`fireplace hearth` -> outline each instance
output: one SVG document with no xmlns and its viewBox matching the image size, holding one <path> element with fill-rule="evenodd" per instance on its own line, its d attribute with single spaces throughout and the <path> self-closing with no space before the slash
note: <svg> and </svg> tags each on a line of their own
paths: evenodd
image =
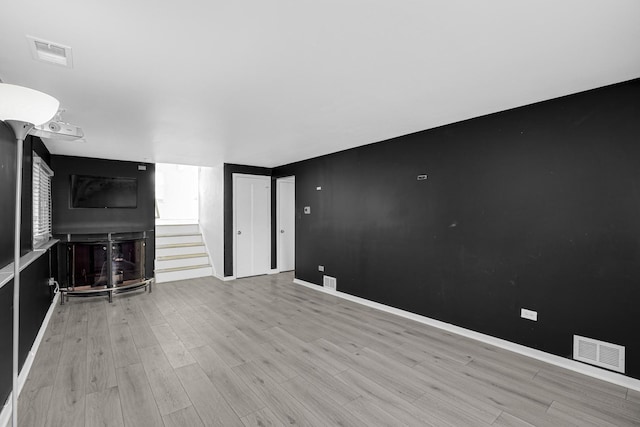
<svg viewBox="0 0 640 427">
<path fill-rule="evenodd" d="M 62 299 L 62 304 L 72 296 L 77 297 L 97 296 L 102 295 L 107 296 L 110 303 L 114 294 L 133 291 L 140 289 L 152 291 L 153 278 L 147 277 L 147 270 L 145 264 L 145 256 L 147 236 L 145 231 L 137 233 L 76 234 L 64 236 L 59 245 L 59 256 L 64 258 L 59 260 L 59 266 L 64 270 L 60 276 Z"/>
</svg>

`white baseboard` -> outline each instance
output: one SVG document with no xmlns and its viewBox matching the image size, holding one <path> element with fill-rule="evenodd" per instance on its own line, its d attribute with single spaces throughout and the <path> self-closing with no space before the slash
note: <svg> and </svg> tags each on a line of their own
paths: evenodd
<svg viewBox="0 0 640 427">
<path fill-rule="evenodd" d="M 640 391 L 640 380 L 602 369 L 576 361 L 558 356 L 488 335 L 477 332 L 410 312 L 392 307 L 362 298 L 338 291 L 327 289 L 321 286 L 295 278 L 292 282 L 311 289 L 329 294 L 360 304 L 437 328 L 501 348 L 576 372 L 631 389 Z"/>
<path fill-rule="evenodd" d="M 268 273 L 266 274 L 271 275 L 272 275 L 280 273 L 280 270 L 278 269 L 270 269 Z"/>
<path fill-rule="evenodd" d="M 43 338 L 50 320 L 57 304 L 59 301 L 60 295 L 58 292 L 54 297 L 47 312 L 32 346 L 29 352 L 22 368 L 18 376 L 18 395 L 19 397 L 25 383 L 33 363 L 35 356 Z M 11 424 L 12 410 L 11 404 L 12 398 L 12 394 L 10 394 L 0 414 L 0 427 L 7 427 Z"/>
<path fill-rule="evenodd" d="M 221 276 L 216 274 L 213 276 L 222 281 L 229 281 L 234 280 L 237 278 L 234 276 Z"/>
</svg>

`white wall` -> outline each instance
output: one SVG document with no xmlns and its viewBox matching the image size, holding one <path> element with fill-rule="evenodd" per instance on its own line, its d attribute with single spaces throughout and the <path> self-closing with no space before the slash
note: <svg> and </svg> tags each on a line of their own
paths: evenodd
<svg viewBox="0 0 640 427">
<path fill-rule="evenodd" d="M 168 164 L 156 164 L 156 201 L 161 220 L 198 220 L 198 178 L 199 168 L 195 166 Z"/>
<path fill-rule="evenodd" d="M 214 167 L 201 167 L 199 173 L 199 221 L 203 236 L 213 264 L 214 275 L 219 278 L 224 277 L 224 247 L 223 216 L 224 212 L 223 203 L 224 190 L 223 185 L 223 163 Z"/>
</svg>

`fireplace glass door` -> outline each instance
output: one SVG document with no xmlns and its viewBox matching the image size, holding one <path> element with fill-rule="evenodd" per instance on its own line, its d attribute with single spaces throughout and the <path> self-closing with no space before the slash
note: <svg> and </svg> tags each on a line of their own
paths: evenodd
<svg viewBox="0 0 640 427">
<path fill-rule="evenodd" d="M 108 255 L 108 243 L 73 243 L 68 246 L 71 277 L 70 278 L 70 285 L 77 289 L 97 289 L 109 286 L 108 273 L 109 267 L 107 263 Z"/>
<path fill-rule="evenodd" d="M 144 273 L 142 267 L 142 261 L 144 258 L 142 241 L 138 240 L 111 243 L 112 275 L 112 286 L 118 286 L 129 285 L 144 280 Z"/>
<path fill-rule="evenodd" d="M 82 243 L 76 242 L 67 244 L 68 252 L 69 283 L 70 287 L 76 290 L 98 290 L 102 288 L 106 288 L 130 285 L 145 280 L 144 263 L 144 244 L 142 240 L 128 240 L 121 241 Z"/>
</svg>

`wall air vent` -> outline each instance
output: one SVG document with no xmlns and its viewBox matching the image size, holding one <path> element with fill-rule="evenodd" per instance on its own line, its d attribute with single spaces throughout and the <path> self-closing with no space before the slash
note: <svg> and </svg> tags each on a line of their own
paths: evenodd
<svg viewBox="0 0 640 427">
<path fill-rule="evenodd" d="M 574 335 L 574 350 L 573 359 L 622 373 L 625 373 L 625 347 L 585 337 Z"/>
<path fill-rule="evenodd" d="M 323 287 L 330 290 L 337 290 L 337 278 L 325 275 L 323 277 Z"/>
<path fill-rule="evenodd" d="M 71 68 L 73 65 L 71 47 L 41 39 L 31 36 L 27 36 L 32 56 L 36 60 L 55 64 Z"/>
</svg>

